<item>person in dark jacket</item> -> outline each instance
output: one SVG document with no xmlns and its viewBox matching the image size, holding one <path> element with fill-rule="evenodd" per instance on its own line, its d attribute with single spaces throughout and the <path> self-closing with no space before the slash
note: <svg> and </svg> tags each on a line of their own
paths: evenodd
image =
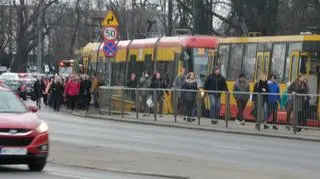
<svg viewBox="0 0 320 179">
<path fill-rule="evenodd" d="M 60 111 L 60 107 L 63 100 L 63 95 L 64 91 L 63 84 L 61 80 L 61 77 L 56 77 L 50 88 L 51 88 L 52 102 L 52 106 L 55 112 L 56 111 Z"/>
<path fill-rule="evenodd" d="M 249 83 L 248 83 L 244 74 L 240 74 L 239 77 L 239 78 L 235 83 L 233 89 L 234 93 L 233 94 L 237 104 L 238 113 L 237 114 L 237 118 L 236 123 L 244 125 L 245 123 L 243 113 L 245 109 L 250 96 L 250 88 Z"/>
<path fill-rule="evenodd" d="M 225 78 L 221 75 L 220 70 L 219 68 L 215 68 L 213 72 L 207 78 L 205 82 L 204 89 L 209 91 L 213 91 L 214 92 L 209 92 L 210 102 L 211 105 L 210 110 L 210 116 L 212 119 L 216 119 L 220 116 L 219 115 L 221 104 L 221 93 L 228 90 L 227 85 Z M 216 122 L 212 120 L 212 124 L 215 124 Z"/>
<path fill-rule="evenodd" d="M 277 130 L 278 128 L 276 124 L 277 124 L 277 119 L 278 105 L 279 107 L 278 102 L 280 105 L 280 89 L 278 84 L 277 83 L 277 79 L 276 75 L 271 75 L 271 78 L 269 82 L 268 83 L 268 87 L 270 95 L 268 95 L 268 119 L 272 114 L 273 124 L 273 129 Z"/>
<path fill-rule="evenodd" d="M 297 132 L 300 132 L 301 130 L 301 126 L 305 126 L 307 121 L 306 122 L 306 118 L 305 111 L 306 111 L 305 106 L 307 100 L 308 102 L 308 96 L 304 96 L 309 93 L 309 88 L 308 84 L 306 80 L 306 76 L 301 74 L 299 74 L 297 79 L 288 87 L 288 94 L 293 94 L 293 95 L 297 94 L 301 94 L 296 96 L 295 105 L 294 109 L 298 116 L 297 115 L 298 123 Z M 293 109 L 293 105 L 292 103 L 292 107 Z"/>
<path fill-rule="evenodd" d="M 254 88 L 254 93 L 264 93 L 262 95 L 262 103 L 261 101 L 263 111 L 264 129 L 268 129 L 269 127 L 267 124 L 268 116 L 268 112 L 267 108 L 268 104 L 268 95 L 265 93 L 269 93 L 269 88 L 267 80 L 267 78 L 266 74 L 262 74 L 260 78 L 259 82 L 255 83 Z M 253 106 L 256 108 L 256 112 L 259 106 L 257 106 L 258 102 L 257 95 L 255 94 L 253 96 L 253 101 L 255 105 Z M 256 115 L 257 120 L 261 120 L 257 117 Z M 258 128 L 258 124 L 257 123 L 256 128 Z"/>
<path fill-rule="evenodd" d="M 193 91 L 184 91 L 182 95 L 184 102 L 185 109 L 184 113 L 186 116 L 184 119 L 188 121 L 188 122 L 195 121 L 195 118 L 193 118 L 192 113 L 195 107 L 196 103 L 196 96 L 197 92 Z M 192 72 L 190 72 L 187 76 L 187 78 L 185 82 L 183 84 L 182 89 L 187 90 L 197 90 L 197 83 L 195 79 L 195 74 Z"/>
<path fill-rule="evenodd" d="M 80 88 L 79 97 L 80 101 L 79 105 L 80 109 L 88 111 L 89 110 L 90 102 L 90 96 L 91 98 L 90 92 L 91 86 L 91 82 L 88 75 L 82 75 L 81 78 L 80 84 Z"/>
<path fill-rule="evenodd" d="M 131 73 L 129 82 L 127 83 L 127 87 L 130 88 L 137 88 L 138 82 L 137 77 L 135 73 Z M 136 91 L 134 90 L 128 90 L 127 93 L 130 97 L 132 101 L 135 101 L 136 99 L 136 93 L 135 95 Z"/>
<path fill-rule="evenodd" d="M 35 100 L 36 98 L 36 104 L 39 109 L 41 108 L 41 99 L 43 95 L 45 92 L 45 86 L 43 80 L 40 79 L 40 77 L 38 77 L 36 82 L 35 82 L 33 87 L 34 91 L 34 95 L 33 93 Z"/>
<path fill-rule="evenodd" d="M 161 76 L 159 72 L 155 73 L 151 81 L 151 83 L 150 88 L 157 89 L 165 89 L 166 87 L 165 81 L 161 78 Z M 158 90 L 156 91 L 157 97 L 157 102 L 159 103 L 159 107 L 158 110 L 159 108 L 158 115 L 159 113 L 161 118 L 164 115 L 162 115 L 164 99 L 164 91 L 160 90 Z M 155 99 L 154 96 L 153 99 Z"/>
</svg>

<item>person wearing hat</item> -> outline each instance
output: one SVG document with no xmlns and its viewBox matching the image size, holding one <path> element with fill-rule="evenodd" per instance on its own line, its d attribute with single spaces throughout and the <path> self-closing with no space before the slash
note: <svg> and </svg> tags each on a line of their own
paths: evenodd
<svg viewBox="0 0 320 179">
<path fill-rule="evenodd" d="M 216 67 L 210 75 L 209 74 L 205 82 L 204 89 L 208 91 L 210 100 L 210 118 L 214 119 L 210 122 L 213 124 L 216 124 L 216 119 L 218 119 L 221 105 L 221 93 L 226 91 L 228 90 L 227 85 L 225 78 L 221 75 L 220 68 Z"/>
<path fill-rule="evenodd" d="M 240 74 L 239 77 L 239 78 L 235 83 L 233 89 L 234 92 L 233 95 L 236 101 L 238 110 L 236 122 L 243 125 L 245 124 L 244 116 L 243 115 L 243 111 L 244 111 L 248 101 L 250 97 L 250 88 L 249 84 L 246 79 L 246 77 L 244 74 Z"/>
</svg>

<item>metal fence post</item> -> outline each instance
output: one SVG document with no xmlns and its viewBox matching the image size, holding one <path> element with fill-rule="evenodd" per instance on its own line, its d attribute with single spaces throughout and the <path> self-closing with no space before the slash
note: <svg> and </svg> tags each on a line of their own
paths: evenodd
<svg viewBox="0 0 320 179">
<path fill-rule="evenodd" d="M 228 122 L 230 119 L 230 92 L 226 91 L 226 96 L 225 101 L 226 99 L 225 104 L 225 116 L 226 128 L 228 128 Z"/>
<path fill-rule="evenodd" d="M 98 93 L 99 95 L 97 96 L 100 96 L 96 98 L 99 105 L 98 106 L 98 113 L 101 114 L 102 114 L 101 109 L 100 97 L 103 92 L 105 92 L 105 88 L 104 90 L 100 87 L 99 86 Z M 86 115 L 88 115 L 88 110 L 86 110 Z M 91 97 L 92 97 L 90 93 L 90 100 L 91 102 Z"/>
<path fill-rule="evenodd" d="M 121 100 L 121 110 L 122 118 L 124 118 L 124 103 L 125 91 L 124 87 L 122 87 L 122 91 Z"/>
<path fill-rule="evenodd" d="M 297 97 L 295 93 L 293 95 L 293 107 L 292 105 L 293 112 L 292 110 L 293 118 L 293 131 L 295 135 L 297 131 L 297 129 L 298 116 L 297 112 L 298 114 L 297 109 Z"/>
<path fill-rule="evenodd" d="M 199 89 L 197 92 L 197 108 L 196 112 L 197 110 L 197 115 L 198 125 L 200 125 L 201 116 L 202 112 L 201 107 L 202 109 L 202 104 L 201 106 L 202 102 L 201 93 Z"/>
<path fill-rule="evenodd" d="M 261 119 L 263 115 L 263 108 L 262 99 L 262 95 L 263 94 L 259 93 L 257 95 L 257 103 L 256 105 L 258 106 L 255 106 L 257 110 L 256 113 L 257 111 L 256 120 L 257 124 L 257 128 L 260 132 L 261 128 Z"/>
<path fill-rule="evenodd" d="M 108 93 L 109 99 L 109 116 L 113 115 L 112 114 L 112 90 L 108 85 L 108 91 L 109 95 Z"/>
<path fill-rule="evenodd" d="M 178 111 L 177 104 L 177 93 L 176 88 L 174 88 L 173 93 L 173 103 L 174 107 L 173 105 L 174 111 L 174 121 L 176 124 L 177 120 L 177 109 Z"/>
<path fill-rule="evenodd" d="M 154 120 L 157 121 L 157 117 L 158 105 L 157 106 L 158 102 L 158 101 L 157 97 L 158 99 L 157 92 L 158 91 L 154 90 L 153 91 L 154 100 L 153 98 L 154 108 L 154 112 L 153 110 L 154 114 Z"/>
<path fill-rule="evenodd" d="M 139 95 L 139 91 L 137 87 L 135 90 L 136 94 L 136 100 L 135 98 L 136 102 L 136 119 L 140 118 L 139 117 L 140 105 Z"/>
</svg>

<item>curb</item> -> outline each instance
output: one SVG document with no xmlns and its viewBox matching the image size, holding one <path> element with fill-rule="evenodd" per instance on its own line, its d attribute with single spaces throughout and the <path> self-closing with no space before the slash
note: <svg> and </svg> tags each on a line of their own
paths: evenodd
<svg viewBox="0 0 320 179">
<path fill-rule="evenodd" d="M 292 136 L 296 134 L 291 135 L 271 134 L 256 132 L 248 132 L 225 128 L 227 129 L 218 129 L 206 127 L 198 126 L 190 126 L 181 124 L 173 123 L 169 124 L 156 121 L 145 121 L 133 119 L 126 119 L 106 116 L 105 117 L 87 114 L 81 114 L 74 112 L 73 111 L 72 115 L 85 118 L 90 118 L 95 119 L 112 121 L 126 123 L 136 124 L 147 125 L 165 127 L 176 128 L 194 130 L 210 132 L 214 132 L 230 134 L 246 135 L 248 136 L 265 137 L 283 139 L 297 140 L 302 141 L 316 142 L 320 142 L 320 138 L 312 137 L 296 136 Z"/>
<path fill-rule="evenodd" d="M 54 161 L 48 161 L 48 163 L 65 166 L 74 167 L 84 168 L 88 169 L 99 170 L 108 172 L 112 173 L 116 173 L 134 175 L 140 176 L 157 177 L 161 178 L 176 179 L 189 179 L 189 177 L 177 176 L 172 175 L 168 175 L 153 173 L 140 172 L 130 171 L 126 171 L 111 169 L 105 169 L 97 167 L 93 167 L 85 165 L 75 164 L 65 164 Z"/>
</svg>

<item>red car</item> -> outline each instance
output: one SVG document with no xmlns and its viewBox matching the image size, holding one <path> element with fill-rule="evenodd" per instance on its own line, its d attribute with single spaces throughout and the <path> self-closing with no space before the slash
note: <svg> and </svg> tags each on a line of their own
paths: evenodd
<svg viewBox="0 0 320 179">
<path fill-rule="evenodd" d="M 42 171 L 46 164 L 49 152 L 48 125 L 43 121 L 41 121 L 35 113 L 36 113 L 38 109 L 32 106 L 28 107 L 23 103 L 15 93 L 4 85 L 0 84 L 0 154 L 0 165 L 4 165 L 27 164 L 30 170 L 35 171 Z"/>
</svg>

